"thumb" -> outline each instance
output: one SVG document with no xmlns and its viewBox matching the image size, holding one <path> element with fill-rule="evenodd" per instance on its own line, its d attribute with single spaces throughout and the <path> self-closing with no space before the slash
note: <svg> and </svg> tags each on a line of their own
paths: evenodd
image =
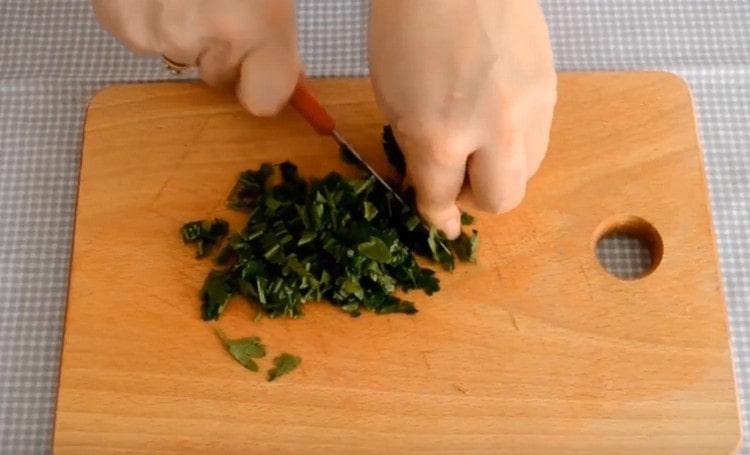
<svg viewBox="0 0 750 455">
<path fill-rule="evenodd" d="M 251 52 L 242 62 L 240 66 L 240 77 L 236 87 L 237 96 L 241 105 L 252 114 L 265 117 L 276 115 L 283 107 L 290 97 L 302 72 L 302 68 L 296 47 L 285 44 L 268 44 Z"/>
<path fill-rule="evenodd" d="M 443 144 L 431 144 L 409 142 L 408 140 L 399 140 L 403 147 L 407 165 L 407 181 L 415 188 L 417 208 L 424 218 L 451 239 L 457 238 L 461 231 L 460 211 L 456 204 L 456 200 L 462 188 L 465 174 L 466 160 L 466 155 L 459 150 L 451 150 Z"/>
</svg>

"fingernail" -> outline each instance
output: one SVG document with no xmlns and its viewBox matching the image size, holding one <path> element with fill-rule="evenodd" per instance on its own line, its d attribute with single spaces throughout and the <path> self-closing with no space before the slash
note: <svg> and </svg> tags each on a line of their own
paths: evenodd
<svg viewBox="0 0 750 455">
<path fill-rule="evenodd" d="M 460 218 L 452 218 L 445 223 L 443 230 L 446 236 L 450 239 L 454 239 L 459 236 L 461 228 Z"/>
</svg>

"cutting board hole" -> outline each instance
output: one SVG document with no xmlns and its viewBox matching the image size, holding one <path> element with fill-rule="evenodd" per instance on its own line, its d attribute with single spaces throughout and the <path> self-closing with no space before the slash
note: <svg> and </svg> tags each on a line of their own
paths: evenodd
<svg viewBox="0 0 750 455">
<path fill-rule="evenodd" d="M 663 245 L 661 237 L 657 230 L 648 222 L 640 217 L 628 215 L 618 215 L 602 223 L 595 233 L 595 250 L 599 263 L 608 273 L 622 280 L 633 280 L 645 277 L 652 273 L 660 265 L 663 255 Z"/>
</svg>

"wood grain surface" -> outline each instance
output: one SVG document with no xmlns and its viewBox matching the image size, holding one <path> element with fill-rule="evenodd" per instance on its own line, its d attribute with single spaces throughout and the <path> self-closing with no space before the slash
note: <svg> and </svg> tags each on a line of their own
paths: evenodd
<svg viewBox="0 0 750 455">
<path fill-rule="evenodd" d="M 355 320 L 328 305 L 310 304 L 303 319 L 253 321 L 254 309 L 242 300 L 233 301 L 219 324 L 231 337 L 259 335 L 270 349 L 262 370 L 282 351 L 303 357 L 299 370 L 273 383 L 238 366 L 223 349 L 210 324 L 200 321 L 198 291 L 211 262 L 196 260 L 177 235 L 183 222 L 214 216 L 226 217 L 238 229 L 243 216 L 228 211 L 223 203 L 239 172 L 268 161 L 294 160 L 306 175 L 322 175 L 333 169 L 347 171 L 332 140 L 319 137 L 291 110 L 274 119 L 251 118 L 231 97 L 194 84 L 153 84 L 109 87 L 92 99 L 86 123 L 54 443 L 59 454 L 145 453 L 355 453 L 444 452 L 523 454 L 724 454 L 734 453 L 741 438 L 729 340 L 702 162 L 689 91 L 678 77 L 662 73 L 562 74 L 550 152 L 520 208 L 506 215 L 478 215 L 481 243 L 478 265 L 460 265 L 453 274 L 441 273 L 443 291 L 431 297 L 412 295 L 420 311 L 416 316 L 366 314 Z M 594 254 L 596 236 L 603 228 L 632 216 L 648 221 L 661 236 L 664 256 L 654 272 L 641 280 L 621 281 L 602 270 Z M 378 141 L 382 123 L 366 80 L 324 80 L 310 86 L 339 121 L 339 128 L 381 172 L 389 173 Z"/>
</svg>

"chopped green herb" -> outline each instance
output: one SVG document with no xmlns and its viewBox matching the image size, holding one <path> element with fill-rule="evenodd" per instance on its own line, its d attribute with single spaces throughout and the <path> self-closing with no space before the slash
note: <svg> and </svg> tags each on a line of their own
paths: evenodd
<svg viewBox="0 0 750 455">
<path fill-rule="evenodd" d="M 282 352 L 282 354 L 273 359 L 274 367 L 268 371 L 267 376 L 269 382 L 275 380 L 281 376 L 289 373 L 295 369 L 301 364 L 302 360 L 300 357 Z"/>
<path fill-rule="evenodd" d="M 414 215 L 413 214 L 406 222 L 406 226 L 409 231 L 412 231 L 421 224 L 421 220 L 418 216 Z"/>
<path fill-rule="evenodd" d="M 259 305 L 255 321 L 266 315 L 273 317 L 298 317 L 307 302 L 326 300 L 354 318 L 360 316 L 363 309 L 379 314 L 401 313 L 414 314 L 417 310 L 413 303 L 392 295 L 399 289 L 406 292 L 418 288 L 430 296 L 441 288 L 434 270 L 419 266 L 415 255 L 430 258 L 447 270 L 453 270 L 456 259 L 475 263 L 479 237 L 475 229 L 470 236 L 463 232 L 456 240 L 450 241 L 440 232 L 427 226 L 416 213 L 414 189 L 408 188 L 402 195 L 407 204 L 403 204 L 371 175 L 359 180 L 348 180 L 334 172 L 321 179 L 308 181 L 302 178 L 294 164 L 285 162 L 278 165 L 263 164 L 259 169 L 242 172 L 228 199 L 229 207 L 251 213 L 244 229 L 232 236 L 214 260 L 223 269 L 210 271 L 200 292 L 202 319 L 207 320 L 218 319 L 233 296 L 238 294 Z M 209 255 L 228 233 L 228 223 L 220 219 L 186 222 L 181 231 L 184 242 L 196 244 L 198 258 Z M 219 328 L 216 333 L 232 357 L 247 369 L 256 372 L 260 369 L 255 359 L 266 357 L 266 349 L 258 336 L 230 340 Z M 407 165 L 390 127 L 385 126 L 382 137 L 384 149 L 388 159 L 403 178 Z M 267 371 L 267 380 L 272 381 L 296 369 L 301 363 L 301 357 L 283 353 L 273 359 L 274 367 Z M 352 151 L 342 146 L 340 155 L 344 161 L 363 167 Z M 470 226 L 475 218 L 462 211 L 461 224 Z"/>
<path fill-rule="evenodd" d="M 447 270 L 454 270 L 456 257 L 462 261 L 475 261 L 478 237 L 465 234 L 451 242 L 439 231 L 427 228 L 414 209 L 415 194 L 412 188 L 402 194 L 408 205 L 404 206 L 371 175 L 361 179 L 348 180 L 334 171 L 321 179 L 303 180 L 294 164 L 286 162 L 278 165 L 263 164 L 258 170 L 243 171 L 229 198 L 229 206 L 251 213 L 244 229 L 231 237 L 215 260 L 223 269 L 211 271 L 201 292 L 202 317 L 207 320 L 219 318 L 232 296 L 239 295 L 258 305 L 262 313 L 272 317 L 298 317 L 307 303 L 326 300 L 352 316 L 359 316 L 363 310 L 379 313 L 399 313 L 412 314 L 417 311 L 413 304 L 393 295 L 397 291 L 422 290 L 429 295 L 439 290 L 439 282 L 433 270 L 419 266 L 415 254 L 431 259 Z M 402 155 L 390 129 L 386 127 L 383 133 L 384 145 L 391 161 Z"/>
<path fill-rule="evenodd" d="M 349 304 L 344 305 L 340 308 L 345 312 L 348 313 L 353 317 L 358 317 L 362 314 L 359 310 L 359 304 L 357 303 L 351 303 Z"/>
<path fill-rule="evenodd" d="M 343 161 L 348 164 L 354 165 L 358 167 L 362 168 L 363 166 L 359 159 L 355 156 L 351 149 L 346 146 L 342 144 L 340 147 L 340 156 Z"/>
<path fill-rule="evenodd" d="M 476 263 L 476 254 L 478 246 L 479 236 L 477 231 L 473 229 L 471 237 L 462 232 L 458 238 L 452 241 L 453 250 L 458 258 L 462 261 Z"/>
<path fill-rule="evenodd" d="M 392 259 L 389 248 L 380 238 L 371 236 L 369 240 L 358 245 L 358 251 L 364 256 L 370 259 L 372 259 L 380 263 L 389 263 Z"/>
<path fill-rule="evenodd" d="M 474 223 L 475 219 L 472 215 L 466 212 L 461 212 L 461 224 L 464 225 L 471 225 Z"/>
<path fill-rule="evenodd" d="M 232 295 L 236 292 L 234 283 L 230 274 L 219 271 L 211 271 L 207 277 L 200 293 L 202 302 L 202 318 L 205 320 L 218 319 Z"/>
<path fill-rule="evenodd" d="M 237 183 L 231 193 L 228 200 L 228 206 L 238 210 L 249 211 L 259 196 L 264 194 L 266 183 L 269 177 L 273 172 L 273 168 L 268 164 L 263 164 L 259 170 L 255 171 L 250 170 L 242 173 Z"/>
<path fill-rule="evenodd" d="M 300 238 L 297 243 L 298 247 L 306 244 L 314 240 L 315 239 L 317 234 L 313 232 L 306 231 L 301 234 Z"/>
<path fill-rule="evenodd" d="M 364 217 L 367 221 L 371 221 L 377 215 L 378 211 L 374 204 L 372 202 L 368 201 L 364 201 L 363 206 Z"/>
<path fill-rule="evenodd" d="M 264 345 L 258 337 L 250 337 L 238 339 L 228 339 L 221 329 L 215 328 L 216 332 L 228 351 L 235 359 L 239 363 L 249 370 L 256 372 L 259 370 L 257 363 L 252 359 L 263 358 L 266 354 L 266 349 Z"/>
<path fill-rule="evenodd" d="M 196 258 L 202 258 L 208 256 L 214 247 L 219 244 L 224 237 L 228 234 L 229 226 L 227 222 L 221 219 L 215 219 L 213 220 L 205 220 L 195 221 L 184 224 L 181 230 L 183 241 L 187 244 L 197 244 L 197 249 Z"/>
</svg>

